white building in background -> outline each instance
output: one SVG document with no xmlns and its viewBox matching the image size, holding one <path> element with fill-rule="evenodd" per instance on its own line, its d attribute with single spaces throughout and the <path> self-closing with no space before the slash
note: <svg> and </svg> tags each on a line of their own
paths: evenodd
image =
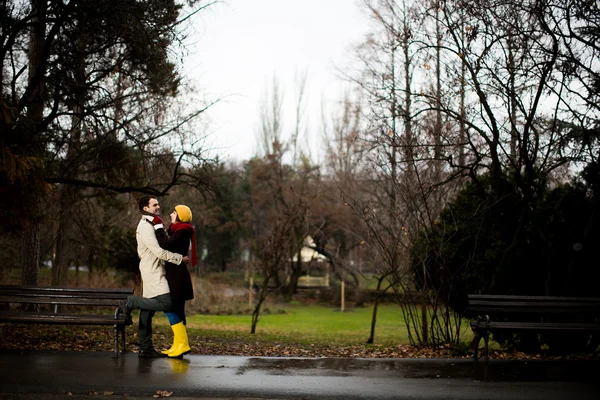
<svg viewBox="0 0 600 400">
<path fill-rule="evenodd" d="M 329 287 L 329 264 L 326 263 L 326 276 L 310 276 L 310 270 L 313 263 L 322 263 L 327 261 L 327 258 L 313 249 L 315 245 L 314 241 L 311 236 L 307 236 L 304 241 L 304 245 L 300 252 L 301 262 L 310 265 L 307 269 L 307 274 L 302 276 L 298 280 L 298 287 Z M 293 262 L 298 262 L 298 253 L 291 258 Z"/>
<path fill-rule="evenodd" d="M 314 241 L 311 236 L 307 236 L 304 241 L 304 245 L 300 252 L 301 261 L 305 263 L 309 263 L 313 261 L 320 262 L 328 260 L 326 257 L 320 254 L 312 248 L 316 246 Z M 292 261 L 297 262 L 298 258 L 297 254 L 293 256 Z"/>
</svg>

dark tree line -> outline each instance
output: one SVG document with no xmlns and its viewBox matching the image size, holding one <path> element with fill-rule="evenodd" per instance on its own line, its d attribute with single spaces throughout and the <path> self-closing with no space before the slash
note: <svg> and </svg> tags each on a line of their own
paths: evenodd
<svg viewBox="0 0 600 400">
<path fill-rule="evenodd" d="M 85 202 L 97 197 L 96 208 L 104 205 L 100 198 L 118 193 L 141 193 L 166 194 L 171 187 L 193 178 L 182 173 L 185 163 L 198 161 L 195 146 L 167 149 L 165 138 L 180 137 L 180 143 L 195 143 L 190 123 L 205 110 L 206 106 L 193 110 L 184 110 L 178 99 L 184 88 L 178 72 L 175 48 L 183 39 L 183 21 L 210 4 L 199 1 L 92 1 L 82 0 L 62 1 L 32 0 L 31 2 L 3 1 L 0 5 L 2 16 L 2 33 L 0 37 L 0 81 L 1 107 L 0 120 L 2 165 L 0 179 L 3 192 L 2 213 L 6 232 L 18 232 L 22 235 L 21 249 L 23 270 L 22 283 L 37 284 L 42 225 L 56 220 L 53 255 L 53 285 L 65 284 L 71 241 L 81 235 L 88 237 L 88 229 L 76 230 L 72 221 L 77 209 L 85 206 Z"/>
</svg>

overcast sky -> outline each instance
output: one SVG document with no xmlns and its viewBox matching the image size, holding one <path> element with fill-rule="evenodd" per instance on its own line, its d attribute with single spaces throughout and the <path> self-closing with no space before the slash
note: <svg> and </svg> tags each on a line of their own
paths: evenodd
<svg viewBox="0 0 600 400">
<path fill-rule="evenodd" d="M 336 68 L 344 68 L 350 58 L 352 46 L 366 34 L 368 19 L 361 13 L 358 0 L 227 0 L 203 12 L 197 20 L 192 55 L 185 60 L 184 73 L 197 82 L 198 86 L 213 98 L 227 96 L 225 100 L 212 108 L 209 113 L 212 123 L 209 144 L 218 149 L 219 157 L 229 160 L 246 160 L 256 153 L 256 133 L 259 120 L 260 102 L 274 75 L 279 79 L 286 101 L 284 116 L 287 121 L 294 118 L 293 103 L 296 73 L 307 70 L 308 111 L 312 135 L 316 135 L 320 122 L 320 113 L 322 99 L 329 102 L 340 98 L 344 84 L 337 76 Z M 294 128 L 291 122 L 284 126 L 284 136 Z"/>
</svg>

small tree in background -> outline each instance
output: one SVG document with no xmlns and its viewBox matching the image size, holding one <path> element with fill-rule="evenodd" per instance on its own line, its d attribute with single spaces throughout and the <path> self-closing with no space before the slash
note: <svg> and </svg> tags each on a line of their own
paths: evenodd
<svg viewBox="0 0 600 400">
<path fill-rule="evenodd" d="M 281 153 L 279 152 L 262 159 L 254 159 L 250 161 L 248 166 L 252 177 L 249 217 L 249 236 L 255 259 L 255 271 L 260 273 L 263 279 L 257 297 L 257 302 L 253 311 L 251 333 L 255 332 L 260 313 L 261 307 L 268 295 L 276 289 L 279 293 L 284 285 L 281 281 L 282 275 L 291 260 L 291 255 L 298 253 L 308 232 L 307 215 L 309 204 L 304 197 L 297 194 L 295 185 L 291 179 L 291 169 L 281 163 Z"/>
</svg>

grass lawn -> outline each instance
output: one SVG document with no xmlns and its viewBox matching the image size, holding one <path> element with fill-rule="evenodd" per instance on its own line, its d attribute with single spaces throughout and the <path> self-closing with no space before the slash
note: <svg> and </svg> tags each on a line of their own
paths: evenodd
<svg viewBox="0 0 600 400">
<path fill-rule="evenodd" d="M 347 347 L 358 346 L 393 347 L 409 345 L 408 335 L 399 306 L 391 304 L 380 305 L 377 318 L 374 345 L 365 345 L 369 336 L 373 307 L 355 308 L 350 311 L 340 312 L 333 307 L 321 305 L 308 305 L 290 304 L 288 305 L 279 305 L 276 312 L 261 314 L 255 334 L 250 334 L 251 322 L 251 315 L 219 315 L 197 314 L 188 316 L 188 331 L 195 341 L 241 343 L 258 345 L 307 346 L 336 346 Z M 168 339 L 172 336 L 167 320 L 159 314 L 154 318 L 154 326 L 161 336 Z M 463 321 L 462 342 L 468 344 L 473 337 L 467 321 Z M 495 344 L 491 343 L 491 348 L 495 348 Z"/>
<path fill-rule="evenodd" d="M 316 305 L 285 305 L 278 309 L 285 312 L 266 314 L 260 316 L 255 336 L 250 334 L 251 322 L 251 315 L 207 315 L 199 314 L 188 317 L 188 324 L 190 329 L 198 329 L 215 336 L 231 334 L 244 337 L 253 336 L 257 339 L 265 339 L 290 343 L 335 344 L 353 345 L 365 343 L 369 336 L 373 307 L 357 308 L 344 312 L 337 311 L 332 307 Z M 395 305 L 380 305 L 377 320 L 375 339 L 376 344 L 388 345 L 409 344 L 407 331 L 403 321 L 400 308 Z"/>
</svg>

